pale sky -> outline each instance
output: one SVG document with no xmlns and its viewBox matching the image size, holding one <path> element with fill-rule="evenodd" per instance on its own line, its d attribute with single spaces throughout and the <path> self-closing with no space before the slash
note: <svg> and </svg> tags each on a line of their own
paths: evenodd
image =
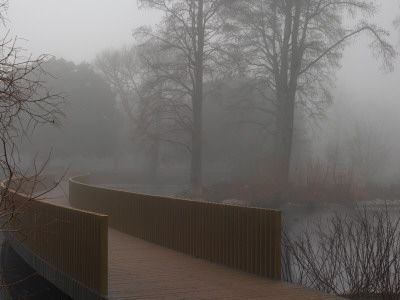
<svg viewBox="0 0 400 300">
<path fill-rule="evenodd" d="M 100 51 L 109 48 L 117 48 L 125 44 L 133 43 L 132 30 L 140 26 L 154 24 L 160 19 L 160 14 L 156 12 L 147 10 L 138 10 L 138 6 L 135 0 L 13 0 L 9 0 L 8 25 L 12 34 L 27 40 L 20 41 L 19 45 L 36 55 L 44 53 L 54 55 L 78 63 L 84 61 L 91 62 Z"/>
<path fill-rule="evenodd" d="M 19 45 L 36 54 L 48 53 L 59 57 L 63 57 L 76 63 L 83 61 L 91 62 L 97 53 L 108 48 L 117 48 L 125 44 L 133 43 L 132 30 L 140 26 L 154 24 L 160 20 L 160 13 L 149 10 L 139 10 L 136 0 L 9 0 L 8 25 L 13 35 L 26 39 L 26 41 L 21 41 Z M 380 7 L 376 20 L 383 28 L 394 32 L 393 21 L 400 12 L 400 0 L 376 0 Z M 363 39 L 359 39 L 352 47 L 348 47 L 342 65 L 355 65 L 351 70 L 357 69 L 359 64 L 365 65 L 365 58 L 376 69 L 377 63 L 371 60 L 368 50 L 363 43 Z M 398 41 L 399 34 L 390 40 Z"/>
</svg>

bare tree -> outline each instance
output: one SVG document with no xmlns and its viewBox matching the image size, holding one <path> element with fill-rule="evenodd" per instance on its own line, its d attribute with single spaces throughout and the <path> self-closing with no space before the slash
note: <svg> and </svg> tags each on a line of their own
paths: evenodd
<svg viewBox="0 0 400 300">
<path fill-rule="evenodd" d="M 376 176 L 385 168 L 385 161 L 388 155 L 388 149 L 383 139 L 383 136 L 378 127 L 366 122 L 361 123 L 356 123 L 354 133 L 351 137 L 348 144 L 349 146 L 349 163 L 355 167 L 357 172 L 358 182 L 364 185 L 365 184 L 372 183 Z"/>
<path fill-rule="evenodd" d="M 7 31 L 5 15 L 8 7 L 8 1 L 1 1 L 0 6 L 0 19 L 3 29 L 6 33 L 0 37 L 0 139 L 1 143 L 0 164 L 0 176 L 4 183 L 1 192 L 0 205 L 1 229 L 17 214 L 21 212 L 21 207 L 14 203 L 13 193 L 23 187 L 29 186 L 31 197 L 35 197 L 39 195 L 33 195 L 39 176 L 44 171 L 44 166 L 35 166 L 28 170 L 22 170 L 19 166 L 18 140 L 24 137 L 28 137 L 36 127 L 45 124 L 58 125 L 59 118 L 62 114 L 60 107 L 64 101 L 61 95 L 52 93 L 46 86 L 45 79 L 48 74 L 41 68 L 48 58 L 45 54 L 34 59 L 30 56 L 24 56 L 25 51 L 17 46 L 18 39 L 10 37 Z"/>
<path fill-rule="evenodd" d="M 325 219 L 310 223 L 302 233 L 298 228 L 290 234 L 284 230 L 283 239 L 283 260 L 285 280 L 322 291 L 352 299 L 400 299 L 400 218 L 389 215 L 388 206 L 378 211 L 372 211 L 366 208 L 358 208 L 352 213 L 344 216 L 337 214 Z"/>
<path fill-rule="evenodd" d="M 232 41 L 226 51 L 237 64 L 240 71 L 248 74 L 264 84 L 274 92 L 274 97 L 266 97 L 266 101 L 270 101 L 274 106 L 273 114 L 275 118 L 274 132 L 275 136 L 274 154 L 276 165 L 275 175 L 279 188 L 277 198 L 284 197 L 288 186 L 294 124 L 294 111 L 296 105 L 300 105 L 314 117 L 321 116 L 324 110 L 324 106 L 331 100 L 329 89 L 333 79 L 335 69 L 339 67 L 339 63 L 344 47 L 354 37 L 365 31 L 371 38 L 371 46 L 376 56 L 382 58 L 386 69 L 391 69 L 391 63 L 395 53 L 391 45 L 384 39 L 388 32 L 361 19 L 357 26 L 347 28 L 343 21 L 346 14 L 354 18 L 360 15 L 371 15 L 375 12 L 376 8 L 372 2 L 359 0 L 336 1 L 336 0 L 245 0 L 232 3 L 230 26 L 225 26 L 228 38 Z"/>
<path fill-rule="evenodd" d="M 116 100 L 116 106 L 123 116 L 124 122 L 123 130 L 120 130 L 119 135 L 127 135 L 131 138 L 126 142 L 124 137 L 119 139 L 119 143 L 117 157 L 131 141 L 135 142 L 142 139 L 142 136 L 137 134 L 138 130 L 139 117 L 140 111 L 139 106 L 142 96 L 140 91 L 140 87 L 144 78 L 143 70 L 139 59 L 136 44 L 129 47 L 123 47 L 119 49 L 111 49 L 101 52 L 96 58 L 95 65 L 96 69 L 109 84 L 116 95 L 115 99 L 109 100 Z"/>
<path fill-rule="evenodd" d="M 161 147 L 161 143 L 166 143 L 174 146 L 179 145 L 188 146 L 182 143 L 179 132 L 182 131 L 182 126 L 176 126 L 176 123 L 171 122 L 174 118 L 181 110 L 171 96 L 171 91 L 167 90 L 165 80 L 159 77 L 157 71 L 147 62 L 151 60 L 152 64 L 161 59 L 165 58 L 165 52 L 163 56 L 153 50 L 155 46 L 154 43 L 149 42 L 141 45 L 134 45 L 116 50 L 110 50 L 103 52 L 97 56 L 96 63 L 96 67 L 104 77 L 110 84 L 117 95 L 117 103 L 119 108 L 125 116 L 129 127 L 129 135 L 140 144 L 144 146 L 146 156 L 149 157 L 149 180 L 154 181 L 156 177 L 159 163 Z M 171 135 L 179 135 L 174 137 Z"/>
<path fill-rule="evenodd" d="M 190 195 L 196 197 L 201 196 L 202 170 L 202 124 L 203 86 L 204 79 L 211 78 L 215 75 L 216 48 L 215 44 L 222 27 L 219 11 L 229 1 L 223 0 L 192 0 L 188 1 L 168 0 L 139 0 L 142 7 L 154 8 L 163 11 L 165 15 L 163 20 L 157 27 L 155 32 L 148 28 L 141 27 L 134 33 L 149 41 L 153 41 L 154 49 L 165 59 L 155 61 L 147 60 L 163 82 L 165 87 L 169 89 L 169 102 L 174 101 L 177 105 L 175 109 L 178 108 L 175 121 L 182 124 L 190 130 L 191 139 L 188 149 L 191 154 Z"/>
<path fill-rule="evenodd" d="M 128 115 L 129 119 L 135 124 L 138 120 L 138 107 L 141 96 L 140 86 L 145 79 L 144 69 L 142 68 L 136 44 L 131 46 L 115 50 L 110 50 L 104 51 L 97 56 L 95 63 L 96 69 L 100 72 L 116 93 L 118 97 L 118 104 L 123 112 Z"/>
</svg>

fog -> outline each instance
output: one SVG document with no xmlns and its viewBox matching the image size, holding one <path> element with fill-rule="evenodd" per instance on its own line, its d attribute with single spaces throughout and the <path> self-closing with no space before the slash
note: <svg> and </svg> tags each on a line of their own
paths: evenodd
<svg viewBox="0 0 400 300">
<path fill-rule="evenodd" d="M 35 185 L 43 173 L 58 173 L 65 180 L 68 176 L 91 172 L 90 184 L 141 193 L 175 197 L 174 203 L 188 203 L 183 199 L 273 209 L 280 211 L 256 210 L 270 216 L 270 221 L 236 217 L 240 209 L 232 209 L 235 231 L 246 227 L 255 234 L 263 226 L 271 228 L 278 224 L 278 234 L 266 235 L 272 244 L 281 239 L 282 279 L 337 295 L 363 299 L 379 295 L 396 299 L 400 293 L 400 133 L 400 3 L 396 0 L 276 0 L 132 0 L 106 1 L 2 0 L 0 4 L 0 25 L 4 29 L 0 41 L 1 98 L 0 105 L 0 178 L 21 178 L 15 182 L 33 181 Z M 246 240 L 265 247 L 252 234 Z M 66 180 L 55 184 L 61 187 L 69 185 Z M 225 222 L 223 234 L 232 226 Z M 211 209 L 225 206 L 206 204 Z M 152 202 L 155 197 L 142 197 Z"/>
<path fill-rule="evenodd" d="M 22 0 L 10 2 L 7 14 L 11 36 L 17 36 L 19 46 L 36 56 L 45 53 L 55 57 L 49 65 L 49 70 L 57 79 L 48 79 L 54 90 L 68 94 L 65 110 L 66 117 L 60 129 L 38 128 L 30 140 L 23 143 L 21 150 L 22 163 L 31 164 L 36 154 L 44 161 L 52 147 L 52 157 L 48 167 L 58 169 L 68 167 L 89 170 L 119 171 L 136 170 L 151 182 L 156 168 L 160 178 L 166 178 L 170 172 L 176 172 L 176 183 L 189 184 L 190 154 L 182 147 L 176 147 L 177 143 L 184 144 L 191 140 L 187 132 L 173 133 L 163 132 L 166 142 L 157 145 L 141 136 L 135 123 L 138 117 L 129 117 L 129 110 L 136 111 L 138 107 L 125 108 L 122 96 L 108 82 L 97 62 L 104 51 L 116 51 L 140 43 L 132 34 L 135 29 L 144 25 L 155 26 L 162 18 L 162 12 L 150 9 L 139 9 L 135 1 L 122 0 L 114 3 L 103 1 L 34 1 Z M 335 145 L 342 165 L 354 165 L 355 143 L 358 134 L 360 145 L 362 139 L 379 153 L 369 161 L 376 160 L 379 164 L 368 178 L 356 180 L 358 184 L 376 183 L 383 185 L 400 184 L 400 139 L 398 134 L 400 105 L 400 60 L 395 58 L 392 72 L 383 70 L 382 63 L 369 48 L 371 38 L 367 35 L 360 35 L 347 43 L 332 83 L 333 104 L 325 108 L 324 115 L 313 120 L 298 107 L 295 125 L 298 134 L 293 139 L 292 170 L 307 166 L 310 162 L 326 162 Z M 234 103 L 247 97 L 237 92 L 247 79 L 238 80 L 231 84 L 223 83 L 217 92 L 212 93 L 204 98 L 203 144 L 204 149 L 203 172 L 203 185 L 232 181 L 238 181 L 244 184 L 254 181 L 255 176 L 261 177 L 260 165 L 271 148 L 272 139 L 256 126 L 227 126 L 232 123 L 248 123 L 263 120 L 263 115 L 248 111 L 225 113 Z M 400 28 L 394 27 L 394 21 L 400 14 L 399 2 L 395 0 L 376 1 L 379 12 L 370 20 L 391 33 L 387 40 L 399 50 Z M 68 78 L 67 71 L 54 68 L 57 64 L 82 75 L 81 79 Z M 156 164 L 151 155 L 152 151 L 159 151 L 159 158 Z M 344 23 L 352 24 L 352 17 L 348 16 Z M 209 82 L 203 88 L 213 90 Z M 95 86 L 102 86 L 105 90 L 100 92 Z M 140 79 L 140 73 L 134 75 Z"/>
</svg>

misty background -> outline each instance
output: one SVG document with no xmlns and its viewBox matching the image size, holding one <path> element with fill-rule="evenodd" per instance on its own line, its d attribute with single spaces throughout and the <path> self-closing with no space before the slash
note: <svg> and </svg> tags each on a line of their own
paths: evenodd
<svg viewBox="0 0 400 300">
<path fill-rule="evenodd" d="M 400 210 L 400 101 L 400 3 L 396 0 L 303 1 L 203 0 L 194 1 L 166 0 L 171 7 L 160 1 L 149 0 L 127 1 L 21 1 L 9 2 L 8 19 L 10 40 L 17 36 L 16 44 L 25 55 L 35 57 L 46 54 L 46 63 L 28 64 L 37 70 L 44 69 L 44 78 L 25 73 L 25 87 L 38 80 L 47 86 L 34 89 L 42 100 L 52 96 L 61 101 L 63 117 L 58 127 L 44 125 L 58 125 L 58 120 L 47 109 L 52 103 L 43 102 L 44 121 L 26 125 L 31 119 L 20 118 L 3 137 L 3 149 L 11 148 L 12 162 L 27 173 L 41 174 L 43 165 L 47 171 L 78 173 L 88 170 L 94 183 L 112 188 L 238 205 L 279 208 L 282 212 L 283 279 L 322 289 L 318 282 L 340 282 L 342 291 L 334 291 L 338 286 L 323 291 L 341 295 L 352 294 L 351 284 L 364 293 L 399 293 L 400 242 L 398 215 Z M 16 113 L 3 104 L 6 116 L 18 115 L 21 110 L 18 96 L 15 101 Z M 365 288 L 352 273 L 364 270 Z M 381 291 L 381 284 L 370 276 L 394 282 Z M 34 102 L 27 103 L 29 117 L 36 117 Z M 379 270 L 374 267 L 392 259 L 395 263 Z M 317 271 L 312 281 L 302 268 Z M 357 258 L 367 265 L 360 267 L 352 258 Z M 328 280 L 318 262 L 327 267 Z M 338 271 L 339 279 L 335 279 L 330 267 Z M 348 273 L 354 282 L 343 282 Z M 137 2 L 149 8 L 139 10 Z M 11 96 L 23 94 L 18 88 Z M 321 223 L 308 223 L 315 217 Z M 298 270 L 301 280 L 295 279 Z M 14 170 L 7 165 L 7 173 Z M 369 253 L 376 253 L 375 261 Z"/>
<path fill-rule="evenodd" d="M 167 175 L 172 169 L 177 175 L 177 181 L 184 181 L 189 168 L 189 156 L 184 150 L 169 143 L 163 143 L 157 146 L 135 129 L 134 117 L 130 116 L 121 99 L 102 71 L 99 62 L 104 54 L 126 50 L 138 43 L 132 35 L 133 30 L 143 25 L 154 25 L 161 20 L 162 14 L 156 10 L 139 10 L 135 1 L 121 0 L 117 2 L 88 0 L 84 1 L 21 0 L 11 2 L 8 13 L 11 36 L 15 35 L 20 38 L 19 45 L 35 56 L 43 53 L 55 55 L 45 67 L 54 77 L 48 79 L 48 83 L 55 91 L 65 93 L 68 97 L 64 112 L 66 116 L 61 128 L 37 128 L 30 141 L 24 141 L 20 151 L 21 161 L 27 165 L 31 164 L 37 155 L 38 161 L 45 161 L 51 150 L 51 159 L 49 167 L 58 170 L 69 166 L 76 169 L 121 171 L 135 169 L 151 180 L 157 180 L 154 169 L 161 174 Z M 376 59 L 368 48 L 370 40 L 366 35 L 361 35 L 348 43 L 332 86 L 333 100 L 323 117 L 312 119 L 299 110 L 297 114 L 292 163 L 294 169 L 306 166 L 311 162 L 315 165 L 319 163 L 334 164 L 339 173 L 346 173 L 348 166 L 358 165 L 358 178 L 353 179 L 359 184 L 400 184 L 400 137 L 399 133 L 400 91 L 400 59 L 396 59 L 393 72 L 387 72 L 381 69 L 381 62 Z M 270 144 L 256 127 L 244 124 L 246 120 L 258 121 L 264 118 L 257 113 L 235 107 L 235 102 L 242 97 L 253 97 L 243 90 L 245 79 L 234 82 L 224 82 L 204 99 L 204 184 L 236 180 L 242 182 L 251 182 L 255 176 L 260 176 L 259 167 Z M 394 21 L 400 14 L 399 2 L 395 0 L 378 0 L 379 11 L 371 20 L 391 33 L 389 40 L 399 50 L 400 28 L 394 27 Z M 187 137 L 183 133 L 174 133 L 174 140 L 182 141 Z M 158 163 L 151 157 L 156 146 L 160 154 Z"/>
</svg>

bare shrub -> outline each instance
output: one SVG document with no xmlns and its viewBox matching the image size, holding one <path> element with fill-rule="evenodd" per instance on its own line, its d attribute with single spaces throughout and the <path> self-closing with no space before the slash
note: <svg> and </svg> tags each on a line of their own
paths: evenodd
<svg viewBox="0 0 400 300">
<path fill-rule="evenodd" d="M 43 172 L 48 159 L 40 166 L 33 165 L 29 170 L 20 169 L 20 159 L 18 151 L 18 142 L 23 138 L 29 138 L 34 129 L 38 126 L 46 124 L 57 125 L 62 114 L 61 107 L 64 99 L 62 95 L 53 93 L 46 85 L 45 81 L 48 75 L 42 68 L 48 57 L 44 55 L 34 58 L 17 46 L 18 39 L 9 37 L 5 17 L 8 6 L 8 0 L 0 0 L 0 26 L 4 34 L 0 35 L 0 177 L 2 184 L 0 197 L 0 230 L 6 230 L 5 226 L 16 214 L 21 212 L 26 203 L 16 203 L 14 195 L 24 186 L 30 186 L 29 198 L 38 197 L 34 192 L 40 176 Z M 49 189 L 54 188 L 55 183 Z"/>
<path fill-rule="evenodd" d="M 307 225 L 302 233 L 297 232 L 289 234 L 284 230 L 282 237 L 284 274 L 285 280 L 325 292 L 354 299 L 400 299 L 400 218 L 392 219 L 389 214 L 389 207 L 378 211 L 369 211 L 365 208 L 357 208 L 353 213 L 344 215 L 336 214 L 324 221 L 320 220 Z"/>
<path fill-rule="evenodd" d="M 58 125 L 60 116 L 62 116 L 61 107 L 64 101 L 63 96 L 52 92 L 46 85 L 46 80 L 49 76 L 42 67 L 48 59 L 48 55 L 42 55 L 36 58 L 26 54 L 24 50 L 17 46 L 19 39 L 10 37 L 5 18 L 8 6 L 8 0 L 0 0 L 0 28 L 4 30 L 0 34 L 0 179 L 1 183 L 0 190 L 0 232 L 19 231 L 10 228 L 10 222 L 17 220 L 17 216 L 30 208 L 31 200 L 39 198 L 45 193 L 55 188 L 59 182 L 52 180 L 44 185 L 46 180 L 43 174 L 50 156 L 40 165 L 36 165 L 36 158 L 31 168 L 22 169 L 18 149 L 18 143 L 24 138 L 29 138 L 36 127 L 47 124 Z M 5 275 L 1 273 L 0 286 L 0 293 L 8 289 L 10 283 L 3 281 Z M 23 280 L 16 279 L 11 285 L 17 284 Z M 17 193 L 24 193 L 26 197 L 18 197 Z M 6 238 L 2 236 L 1 241 Z"/>
<path fill-rule="evenodd" d="M 238 180 L 234 182 L 232 188 L 236 197 L 249 203 L 258 205 L 281 205 L 283 201 L 302 203 L 348 203 L 360 199 L 362 195 L 360 189 L 355 186 L 354 181 L 354 174 L 351 166 L 346 166 L 339 174 L 336 170 L 337 176 L 336 180 L 331 174 L 333 169 L 328 165 L 318 160 L 311 161 L 306 165 L 293 170 L 290 183 L 287 190 L 284 194 L 278 193 L 279 187 L 272 171 L 275 166 L 273 161 L 266 159 L 263 161 L 258 161 L 256 165 L 249 170 L 247 180 Z"/>
</svg>

